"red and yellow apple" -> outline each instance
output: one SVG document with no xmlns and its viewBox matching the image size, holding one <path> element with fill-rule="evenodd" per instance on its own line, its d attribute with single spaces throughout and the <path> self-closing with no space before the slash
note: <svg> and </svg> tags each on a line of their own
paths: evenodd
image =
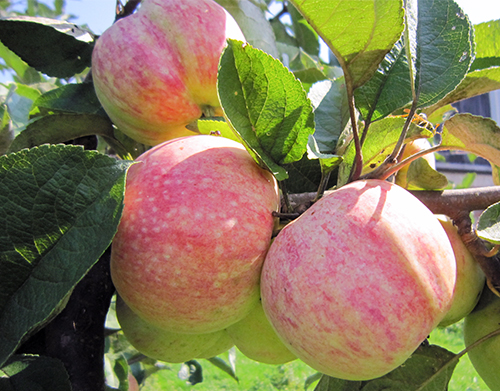
<svg viewBox="0 0 500 391">
<path fill-rule="evenodd" d="M 134 140 L 149 145 L 155 145 L 168 139 L 195 134 L 184 127 L 205 114 L 222 114 L 217 94 L 216 84 L 219 59 L 228 37 L 244 41 L 243 34 L 232 17 L 213 0 L 143 0 L 138 11 L 112 25 L 97 40 L 92 57 L 92 73 L 96 94 L 104 109 L 116 126 Z"/>
<path fill-rule="evenodd" d="M 235 324 L 227 328 L 227 332 L 232 339 L 235 345 L 246 357 L 259 362 L 267 364 L 283 364 L 297 358 L 281 341 L 269 322 L 260 303 L 259 303 L 250 314 Z"/>
<path fill-rule="evenodd" d="M 284 228 L 274 240 L 265 259 L 261 280 L 261 292 L 264 311 L 279 336 L 292 353 L 318 371 L 334 377 L 350 380 L 368 380 L 384 375 L 399 366 L 412 354 L 444 317 L 451 305 L 456 276 L 456 263 L 452 248 L 444 229 L 433 214 L 415 197 L 397 185 L 382 180 L 363 180 L 348 184 L 322 198 L 298 218 Z"/>
<path fill-rule="evenodd" d="M 445 327 L 457 322 L 462 319 L 472 311 L 476 305 L 481 295 L 485 282 L 485 276 L 479 265 L 462 240 L 458 232 L 457 228 L 453 225 L 453 221 L 448 217 L 443 215 L 436 215 L 447 234 L 454 251 L 457 267 L 457 277 L 452 306 L 443 319 L 439 324 L 439 327 Z"/>
<path fill-rule="evenodd" d="M 111 264 L 111 275 L 117 291 L 129 307 L 148 323 L 171 332 L 197 334 L 214 332 L 225 328 L 247 316 L 259 301 L 260 291 L 260 273 L 265 255 L 269 247 L 275 222 L 272 212 L 278 210 L 279 196 L 276 182 L 271 173 L 259 167 L 241 144 L 222 137 L 203 135 L 196 135 L 168 141 L 145 152 L 129 170 L 126 183 L 123 214 L 112 245 Z"/>
</svg>

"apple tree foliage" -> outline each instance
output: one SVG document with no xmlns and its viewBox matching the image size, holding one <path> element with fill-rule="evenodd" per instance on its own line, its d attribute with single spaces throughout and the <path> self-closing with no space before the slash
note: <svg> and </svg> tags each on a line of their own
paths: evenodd
<svg viewBox="0 0 500 391">
<path fill-rule="evenodd" d="M 454 0 L 364 0 L 218 0 L 236 19 L 249 42 L 229 41 L 220 61 L 218 91 L 225 118 L 203 118 L 191 125 L 202 134 L 217 130 L 223 135 L 241 140 L 259 164 L 275 174 L 283 194 L 283 219 L 293 218 L 305 204 L 297 204 L 294 197 L 309 193 L 309 203 L 331 188 L 361 178 L 388 178 L 407 163 L 410 188 L 434 211 L 457 217 L 477 209 L 487 209 L 479 220 L 477 233 L 471 232 L 476 247 L 500 244 L 500 192 L 496 187 L 488 193 L 454 193 L 445 177 L 430 167 L 422 167 L 416 159 L 424 153 L 459 149 L 482 157 L 491 163 L 494 183 L 500 185 L 500 127 L 491 119 L 456 112 L 451 103 L 500 88 L 500 20 L 473 26 Z M 0 86 L 0 390 L 74 390 L 104 389 L 104 347 L 113 354 L 106 355 L 107 389 L 126 390 L 130 347 L 122 340 L 105 337 L 105 321 L 113 291 L 108 269 L 109 249 L 120 218 L 127 169 L 146 147 L 135 142 L 115 128 L 95 97 L 91 75 L 91 53 L 98 36 L 84 26 L 76 26 L 64 12 L 64 0 L 55 0 L 52 5 L 30 0 L 22 12 L 8 1 L 0 2 L 0 68 L 10 74 L 13 80 Z M 423 344 L 402 367 L 377 380 L 354 382 L 319 375 L 305 381 L 306 387 L 321 377 L 315 390 L 446 390 L 455 366 L 461 356 L 434 345 Z M 397 159 L 405 142 L 419 138 L 429 138 L 432 148 L 400 163 Z M 493 290 L 500 286 L 500 267 L 496 256 L 486 258 L 478 251 L 477 256 Z M 199 382 L 201 363 L 191 361 L 186 366 L 191 383 Z M 139 1 L 117 4 L 117 19 L 133 12 Z M 209 361 L 236 378 L 233 363 L 214 358 Z M 327 45 L 329 56 L 320 55 L 320 39 Z"/>
</svg>

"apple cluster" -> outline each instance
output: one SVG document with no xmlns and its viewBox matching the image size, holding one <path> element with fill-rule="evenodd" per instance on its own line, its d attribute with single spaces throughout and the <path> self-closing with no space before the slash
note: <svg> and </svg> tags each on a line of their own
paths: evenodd
<svg viewBox="0 0 500 391">
<path fill-rule="evenodd" d="M 100 37 L 93 52 L 93 76 L 97 96 L 113 122 L 130 137 L 153 147 L 139 157 L 128 173 L 122 218 L 112 245 L 111 274 L 118 293 L 116 312 L 125 336 L 144 355 L 171 363 L 215 356 L 235 345 L 250 358 L 268 364 L 281 364 L 298 358 L 322 373 L 347 380 L 367 380 L 381 376 L 402 365 L 435 327 L 448 325 L 466 316 L 476 304 L 485 279 L 448 218 L 437 218 L 415 197 L 398 184 L 380 180 L 355 181 L 328 194 L 274 236 L 277 224 L 273 212 L 279 210 L 280 196 L 275 178 L 257 164 L 241 143 L 220 137 L 196 135 L 185 126 L 202 116 L 221 112 L 216 89 L 217 65 L 227 37 L 242 39 L 241 31 L 223 8 L 210 0 L 143 0 L 141 8 L 134 14 L 117 22 Z"/>
</svg>

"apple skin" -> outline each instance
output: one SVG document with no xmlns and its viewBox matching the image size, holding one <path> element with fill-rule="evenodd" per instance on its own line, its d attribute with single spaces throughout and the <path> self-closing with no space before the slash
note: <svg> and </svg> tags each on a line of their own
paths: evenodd
<svg viewBox="0 0 500 391">
<path fill-rule="evenodd" d="M 450 308 L 456 276 L 456 263 L 451 245 L 444 230 L 433 214 L 415 197 L 397 185 L 382 180 L 364 180 L 351 183 L 322 198 L 297 219 L 285 227 L 274 240 L 265 259 L 261 280 L 261 291 L 263 307 L 268 318 L 285 345 L 300 359 L 318 371 L 337 378 L 349 380 L 367 380 L 382 376 L 402 364 L 438 324 Z"/>
<path fill-rule="evenodd" d="M 132 346 L 140 352 L 151 358 L 171 363 L 180 363 L 194 359 L 216 343 L 224 332 L 223 330 L 217 332 L 204 334 L 185 334 L 170 332 L 154 326 L 143 320 L 126 305 L 122 299 L 118 298 L 116 304 L 116 314 L 123 333 Z"/>
<path fill-rule="evenodd" d="M 405 148 L 399 160 L 401 161 L 423 150 L 429 149 L 431 145 L 427 138 L 420 138 L 409 142 L 405 146 Z M 407 175 L 410 163 L 399 170 L 396 175 L 395 179 L 395 183 L 400 186 L 404 188 L 408 188 Z M 436 162 L 435 158 L 434 153 L 428 153 L 421 158 L 426 160 L 432 168 L 436 169 Z"/>
<path fill-rule="evenodd" d="M 196 356 L 196 358 L 202 358 L 206 359 L 214 357 L 219 355 L 225 352 L 235 345 L 234 344 L 226 329 L 218 332 L 220 336 L 218 340 L 212 345 L 207 349 L 206 349 L 201 353 Z"/>
<path fill-rule="evenodd" d="M 272 212 L 278 209 L 279 199 L 277 184 L 271 173 L 260 168 L 240 143 L 217 136 L 197 135 L 173 140 L 154 147 L 139 157 L 128 171 L 122 217 L 112 245 L 111 262 L 111 275 L 117 291 L 126 303 L 146 321 L 168 331 L 195 334 L 213 332 L 223 329 L 245 317 L 259 301 L 260 292 L 259 283 L 262 264 L 270 243 L 275 221 Z"/>
<path fill-rule="evenodd" d="M 249 315 L 235 324 L 227 328 L 227 331 L 237 348 L 247 357 L 255 361 L 267 364 L 284 364 L 297 358 L 281 341 L 269 322 L 264 312 L 262 305 L 259 303 Z"/>
<path fill-rule="evenodd" d="M 120 20 L 107 29 L 97 40 L 92 57 L 92 73 L 96 94 L 104 109 L 116 126 L 134 140 L 149 145 L 155 145 L 173 138 L 195 134 L 184 127 L 201 117 L 205 111 L 222 116 L 216 86 L 219 59 L 226 44 L 226 38 L 231 38 L 244 41 L 244 37 L 233 18 L 220 6 L 212 0 L 143 0 L 137 12 Z"/>
<path fill-rule="evenodd" d="M 469 315 L 465 317 L 463 329 L 465 346 L 468 347 L 481 338 L 500 328 L 500 298 L 493 293 L 489 288 L 485 288 L 477 306 Z M 500 350 L 500 335 L 496 335 L 481 343 L 468 352 L 469 359 L 477 372 L 486 384 L 492 391 L 496 391 L 500 390 L 500 358 L 498 354 Z"/>
<path fill-rule="evenodd" d="M 449 217 L 442 215 L 436 215 L 446 232 L 454 251 L 457 267 L 457 277 L 452 306 L 438 326 L 439 327 L 446 327 L 461 320 L 473 310 L 479 300 L 482 291 L 485 284 L 485 276 L 481 268 L 463 242 L 454 223 Z"/>
</svg>

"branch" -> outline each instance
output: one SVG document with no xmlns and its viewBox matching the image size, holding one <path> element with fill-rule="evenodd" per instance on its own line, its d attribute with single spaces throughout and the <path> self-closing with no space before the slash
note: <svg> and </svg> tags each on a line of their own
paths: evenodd
<svg viewBox="0 0 500 391">
<path fill-rule="evenodd" d="M 467 211 L 484 210 L 489 206 L 500 201 L 500 186 L 492 186 L 476 188 L 460 189 L 437 191 L 409 191 L 429 208 L 434 214 L 444 214 L 453 219 L 457 217 L 459 212 Z M 289 198 L 294 211 L 298 211 L 296 206 L 305 205 L 312 205 L 311 201 L 315 198 L 316 193 L 310 193 L 290 194 Z M 334 191 L 330 190 L 325 192 L 326 196 Z"/>
<path fill-rule="evenodd" d="M 94 266 L 76 286 L 65 309 L 44 329 L 45 335 L 46 355 L 60 359 L 64 364 L 69 375 L 73 391 L 105 391 L 104 360 L 104 345 L 105 341 L 104 326 L 106 316 L 114 290 L 109 271 L 110 249 L 108 249 Z"/>
</svg>

